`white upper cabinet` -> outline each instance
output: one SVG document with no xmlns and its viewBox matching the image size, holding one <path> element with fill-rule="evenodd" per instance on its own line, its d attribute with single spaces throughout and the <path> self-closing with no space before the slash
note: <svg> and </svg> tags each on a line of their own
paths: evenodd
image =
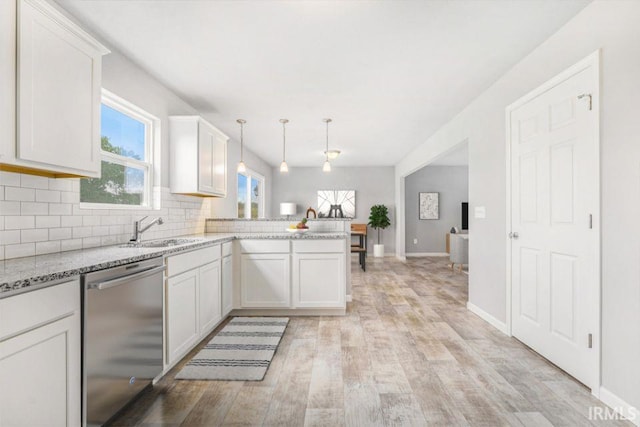
<svg viewBox="0 0 640 427">
<path fill-rule="evenodd" d="M 108 50 L 49 3 L 42 0 L 19 0 L 15 11 L 17 18 L 13 40 L 18 43 L 15 55 L 7 58 L 15 68 L 15 73 L 11 73 L 16 92 L 15 121 L 16 130 L 15 137 L 1 140 L 0 163 L 22 170 L 35 170 L 63 176 L 68 175 L 94 177 L 100 176 L 100 101 L 102 57 Z M 3 44 L 5 36 L 11 41 L 11 35 L 3 29 Z M 6 50 L 3 46 L 3 61 Z"/>
<path fill-rule="evenodd" d="M 227 172 L 226 168 L 227 146 L 228 137 L 213 126 L 198 116 L 171 116 L 170 121 L 170 186 L 171 192 L 204 196 L 211 196 L 226 197 L 227 187 Z"/>
</svg>

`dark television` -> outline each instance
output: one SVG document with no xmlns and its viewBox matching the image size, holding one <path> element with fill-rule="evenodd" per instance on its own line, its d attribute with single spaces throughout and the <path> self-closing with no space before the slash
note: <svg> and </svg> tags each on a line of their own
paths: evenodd
<svg viewBox="0 0 640 427">
<path fill-rule="evenodd" d="M 461 203 L 462 207 L 462 220 L 461 229 L 464 230 L 468 230 L 468 202 L 463 202 Z"/>
</svg>

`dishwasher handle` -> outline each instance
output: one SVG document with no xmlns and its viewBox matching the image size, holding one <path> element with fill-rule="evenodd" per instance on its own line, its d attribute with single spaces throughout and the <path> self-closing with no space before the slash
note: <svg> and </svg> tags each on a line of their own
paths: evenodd
<svg viewBox="0 0 640 427">
<path fill-rule="evenodd" d="M 115 287 L 126 283 L 132 280 L 143 278 L 157 273 L 165 270 L 165 266 L 160 266 L 147 269 L 134 274 L 124 276 L 113 279 L 95 283 L 91 283 L 86 287 L 90 290 L 103 290 Z"/>
</svg>

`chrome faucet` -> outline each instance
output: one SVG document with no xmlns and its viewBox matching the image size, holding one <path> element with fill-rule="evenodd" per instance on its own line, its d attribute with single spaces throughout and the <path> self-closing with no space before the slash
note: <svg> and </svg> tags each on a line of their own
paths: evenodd
<svg viewBox="0 0 640 427">
<path fill-rule="evenodd" d="M 140 243 L 141 239 L 141 235 L 155 224 L 162 225 L 164 220 L 160 217 L 153 220 L 145 226 L 141 228 L 141 223 L 149 216 L 146 216 L 134 222 L 134 233 L 131 238 L 129 242 L 136 243 Z"/>
</svg>

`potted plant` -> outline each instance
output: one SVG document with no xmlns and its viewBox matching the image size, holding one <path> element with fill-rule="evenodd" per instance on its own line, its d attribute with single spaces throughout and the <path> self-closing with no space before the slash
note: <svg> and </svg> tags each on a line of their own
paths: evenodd
<svg viewBox="0 0 640 427">
<path fill-rule="evenodd" d="M 377 244 L 374 244 L 374 257 L 384 257 L 384 245 L 380 243 L 380 232 L 391 224 L 388 215 L 388 208 L 384 205 L 375 205 L 371 207 L 369 221 L 368 225 L 377 230 L 378 234 Z"/>
</svg>

